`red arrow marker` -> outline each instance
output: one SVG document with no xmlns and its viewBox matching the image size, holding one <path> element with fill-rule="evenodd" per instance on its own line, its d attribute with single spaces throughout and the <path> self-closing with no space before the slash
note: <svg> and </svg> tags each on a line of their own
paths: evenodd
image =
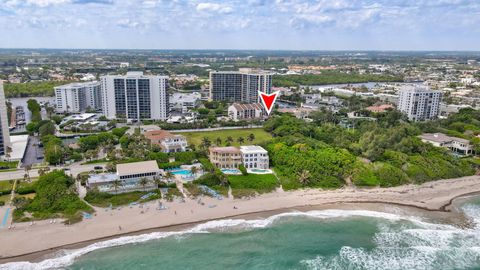
<svg viewBox="0 0 480 270">
<path fill-rule="evenodd" d="M 270 94 L 268 94 L 258 91 L 258 94 L 261 98 L 262 103 L 268 115 L 270 114 L 274 104 L 278 96 L 279 92 L 274 92 Z"/>
</svg>

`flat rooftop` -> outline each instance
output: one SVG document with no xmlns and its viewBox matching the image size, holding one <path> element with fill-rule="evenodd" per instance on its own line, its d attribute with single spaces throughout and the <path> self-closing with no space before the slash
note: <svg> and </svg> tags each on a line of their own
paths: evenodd
<svg viewBox="0 0 480 270">
<path fill-rule="evenodd" d="M 263 147 L 255 145 L 250 145 L 248 146 L 240 146 L 240 151 L 243 153 L 268 153 Z"/>
<path fill-rule="evenodd" d="M 12 151 L 10 154 L 10 159 L 14 161 L 21 160 L 23 157 L 25 153 L 27 147 L 28 141 L 28 135 L 12 135 L 14 136 L 10 136 L 11 147 Z"/>
<path fill-rule="evenodd" d="M 234 154 L 236 153 L 240 153 L 240 150 L 236 147 L 230 146 L 228 147 L 211 147 L 210 150 L 211 152 L 224 153 L 230 153 Z"/>
<path fill-rule="evenodd" d="M 89 184 L 104 183 L 105 183 L 113 182 L 118 179 L 118 176 L 115 174 L 94 174 L 89 176 L 88 181 Z"/>
<path fill-rule="evenodd" d="M 91 118 L 96 116 L 98 114 L 92 113 L 84 113 L 82 114 L 76 114 L 68 116 L 61 121 L 63 122 L 67 122 L 71 120 L 82 121 L 84 121 Z"/>
<path fill-rule="evenodd" d="M 117 171 L 117 175 L 121 176 L 125 175 L 138 174 L 150 172 L 156 172 L 160 171 L 160 170 L 156 161 L 152 160 L 150 161 L 136 162 L 132 163 L 118 164 L 116 166 Z"/>
<path fill-rule="evenodd" d="M 101 84 L 97 81 L 93 81 L 89 82 L 75 82 L 59 86 L 53 88 L 57 89 L 74 88 L 79 88 L 93 86 L 98 86 Z"/>
<path fill-rule="evenodd" d="M 470 141 L 465 139 L 456 137 L 452 137 L 442 133 L 426 133 L 419 136 L 422 139 L 435 142 L 442 143 L 448 142 L 451 141 L 455 141 L 467 144 L 470 144 Z"/>
</svg>

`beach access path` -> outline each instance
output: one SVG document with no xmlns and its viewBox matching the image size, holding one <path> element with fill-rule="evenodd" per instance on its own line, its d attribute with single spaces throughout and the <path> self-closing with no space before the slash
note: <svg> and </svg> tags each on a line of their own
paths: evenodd
<svg viewBox="0 0 480 270">
<path fill-rule="evenodd" d="M 248 199 L 232 199 L 226 198 L 222 200 L 206 197 L 202 197 L 203 204 L 198 203 L 198 199 L 187 199 L 183 202 L 164 202 L 168 210 L 157 210 L 158 201 L 150 202 L 141 208 L 137 206 L 108 209 L 96 208 L 96 214 L 91 218 L 70 226 L 63 225 L 58 220 L 54 225 L 48 221 L 39 221 L 34 225 L 27 223 L 18 223 L 14 229 L 1 228 L 0 233 L 0 263 L 15 260 L 22 260 L 22 257 L 13 257 L 24 254 L 40 252 L 53 252 L 57 248 L 67 245 L 119 236 L 128 233 L 140 233 L 145 230 L 175 225 L 188 224 L 210 220 L 234 218 L 239 215 L 286 209 L 299 207 L 348 203 L 383 203 L 416 207 L 433 211 L 444 211 L 454 198 L 480 192 L 480 176 L 472 176 L 454 179 L 442 180 L 425 183 L 421 185 L 408 185 L 391 188 L 360 188 L 350 187 L 334 190 L 307 189 L 286 192 L 279 191 L 261 195 Z"/>
</svg>

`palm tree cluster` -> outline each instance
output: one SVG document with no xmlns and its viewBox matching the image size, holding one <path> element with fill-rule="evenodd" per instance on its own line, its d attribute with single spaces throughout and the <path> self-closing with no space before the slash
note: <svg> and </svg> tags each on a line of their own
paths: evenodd
<svg viewBox="0 0 480 270">
<path fill-rule="evenodd" d="M 223 141 L 221 137 L 217 137 L 214 141 L 215 145 L 218 146 L 222 146 L 222 143 L 225 143 L 225 146 L 231 146 L 235 139 L 231 136 L 226 137 Z M 207 137 L 203 137 L 199 147 L 202 149 L 208 149 L 211 145 L 212 147 L 212 141 Z M 247 136 L 246 140 L 251 143 L 255 140 L 255 135 L 252 133 Z M 236 141 L 241 145 L 245 143 L 245 138 L 241 136 L 236 139 Z"/>
</svg>

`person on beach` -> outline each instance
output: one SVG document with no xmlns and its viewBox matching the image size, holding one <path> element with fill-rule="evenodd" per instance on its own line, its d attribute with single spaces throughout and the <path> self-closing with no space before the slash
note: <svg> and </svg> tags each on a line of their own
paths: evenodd
<svg viewBox="0 0 480 270">
<path fill-rule="evenodd" d="M 122 228 L 119 224 L 118 229 L 119 227 L 119 231 L 122 231 Z"/>
</svg>

